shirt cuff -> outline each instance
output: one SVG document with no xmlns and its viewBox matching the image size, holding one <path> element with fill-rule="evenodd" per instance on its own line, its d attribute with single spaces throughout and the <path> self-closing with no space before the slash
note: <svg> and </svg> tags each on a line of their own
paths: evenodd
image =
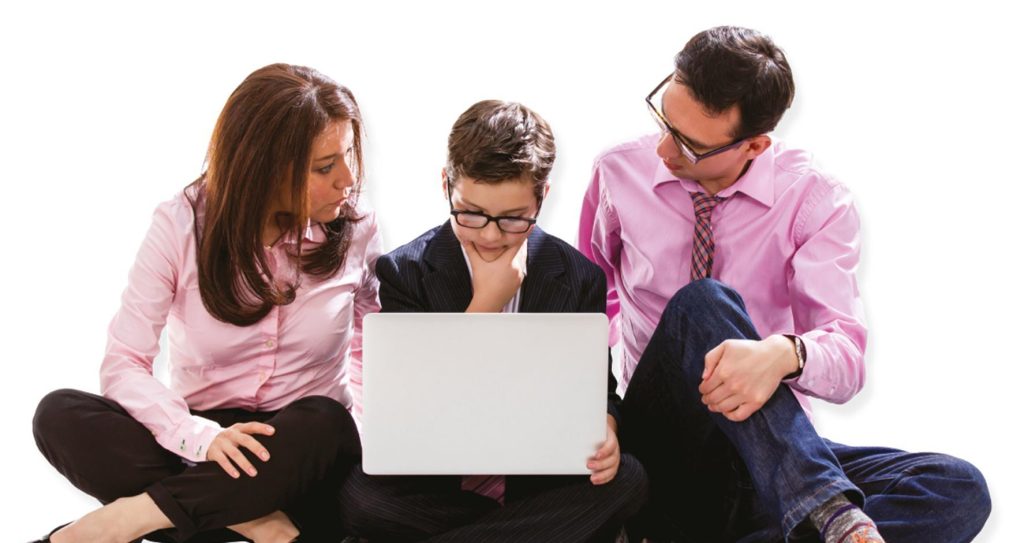
<svg viewBox="0 0 1024 543">
<path fill-rule="evenodd" d="M 790 384 L 795 382 L 802 376 L 806 366 L 807 353 L 806 348 L 806 343 L 802 336 L 795 334 L 783 333 L 782 335 L 792 342 L 797 358 L 798 364 L 798 369 L 788 374 L 782 380 L 783 383 Z"/>
<path fill-rule="evenodd" d="M 817 396 L 811 392 L 816 382 L 821 381 L 821 376 L 816 374 L 821 371 L 816 362 L 821 360 L 822 352 L 821 346 L 815 340 L 809 340 L 806 336 L 802 335 L 800 337 L 803 342 L 805 350 L 805 354 L 804 367 L 800 375 L 791 379 L 786 379 L 782 381 L 801 393 Z"/>
<path fill-rule="evenodd" d="M 207 453 L 210 445 L 223 428 L 215 422 L 198 416 L 192 415 L 181 424 L 177 430 L 162 438 L 158 437 L 158 442 L 166 449 L 189 461 L 197 463 L 207 461 Z"/>
</svg>

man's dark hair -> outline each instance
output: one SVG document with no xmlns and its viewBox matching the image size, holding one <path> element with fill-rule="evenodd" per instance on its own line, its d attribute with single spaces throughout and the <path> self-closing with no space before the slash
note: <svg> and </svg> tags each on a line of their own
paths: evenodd
<svg viewBox="0 0 1024 543">
<path fill-rule="evenodd" d="M 769 132 L 774 129 L 785 111 L 791 104 L 796 90 L 790 67 L 783 52 L 768 36 L 747 28 L 728 26 L 721 26 L 706 30 L 694 36 L 675 57 L 675 79 L 689 88 L 695 98 L 711 114 L 719 114 L 737 104 L 740 112 L 740 122 L 733 135 L 737 139 Z"/>
</svg>

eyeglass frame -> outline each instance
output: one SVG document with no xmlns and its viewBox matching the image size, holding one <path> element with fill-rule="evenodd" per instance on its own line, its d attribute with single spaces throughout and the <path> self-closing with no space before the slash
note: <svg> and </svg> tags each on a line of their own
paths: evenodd
<svg viewBox="0 0 1024 543">
<path fill-rule="evenodd" d="M 753 136 L 742 137 L 731 143 L 716 148 L 704 153 L 697 153 L 685 140 L 684 136 L 675 129 L 661 111 L 653 104 L 652 99 L 657 92 L 669 82 L 676 74 L 669 74 L 645 99 L 649 110 L 663 130 L 671 135 L 682 155 L 692 164 L 696 164 L 701 161 L 737 147 Z"/>
<path fill-rule="evenodd" d="M 501 232 L 511 234 L 520 234 L 528 232 L 532 226 L 536 224 L 542 205 L 543 199 L 538 197 L 538 207 L 537 212 L 533 218 L 520 217 L 514 216 L 492 216 L 482 212 L 463 210 L 455 210 L 453 202 L 453 196 L 452 180 L 446 176 L 445 180 L 450 208 L 450 215 L 455 217 L 456 223 L 463 227 L 473 229 L 481 230 L 485 228 L 493 221 Z M 523 221 L 527 223 L 526 229 L 520 231 L 509 231 L 502 227 L 501 220 L 508 220 Z M 487 220 L 482 226 L 471 226 L 463 224 L 459 221 L 459 217 L 463 215 L 468 215 L 486 218 Z"/>
</svg>

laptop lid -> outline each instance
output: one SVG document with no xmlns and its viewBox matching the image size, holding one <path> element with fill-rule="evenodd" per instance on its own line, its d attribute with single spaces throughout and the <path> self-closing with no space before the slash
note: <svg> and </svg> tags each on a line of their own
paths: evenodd
<svg viewBox="0 0 1024 543">
<path fill-rule="evenodd" d="M 366 316 L 363 323 L 363 468 L 366 473 L 380 475 L 415 474 L 587 474 L 586 461 L 606 438 L 607 364 L 608 319 L 604 314 L 482 313 L 379 313 Z"/>
</svg>

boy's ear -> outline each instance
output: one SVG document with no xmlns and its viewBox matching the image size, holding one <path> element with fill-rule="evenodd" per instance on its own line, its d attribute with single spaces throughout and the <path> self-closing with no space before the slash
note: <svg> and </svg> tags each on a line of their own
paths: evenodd
<svg viewBox="0 0 1024 543">
<path fill-rule="evenodd" d="M 449 199 L 448 198 L 447 175 L 445 168 L 442 168 L 441 173 L 441 185 L 442 195 L 445 200 Z"/>
</svg>

